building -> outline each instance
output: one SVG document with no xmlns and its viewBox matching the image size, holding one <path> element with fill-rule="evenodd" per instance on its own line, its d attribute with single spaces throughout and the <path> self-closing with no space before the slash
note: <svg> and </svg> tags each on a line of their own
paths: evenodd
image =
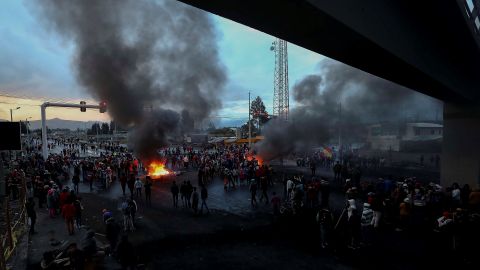
<svg viewBox="0 0 480 270">
<path fill-rule="evenodd" d="M 443 136 L 443 125 L 434 123 L 406 123 L 402 124 L 386 123 L 370 125 L 368 131 L 367 143 L 371 150 L 390 151 L 414 151 L 418 147 L 422 148 L 422 152 L 427 151 L 439 152 L 441 148 L 440 144 Z M 426 147 L 421 146 L 430 145 Z"/>
</svg>

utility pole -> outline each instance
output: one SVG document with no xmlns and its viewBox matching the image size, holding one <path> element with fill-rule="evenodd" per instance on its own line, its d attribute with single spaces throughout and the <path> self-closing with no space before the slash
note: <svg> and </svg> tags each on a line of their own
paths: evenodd
<svg viewBox="0 0 480 270">
<path fill-rule="evenodd" d="M 18 110 L 22 107 L 17 107 L 14 109 L 10 109 L 11 122 L 13 122 L 13 112 L 14 110 Z"/>
<path fill-rule="evenodd" d="M 27 147 L 30 147 L 30 137 L 29 128 L 30 122 L 27 120 L 33 118 L 31 117 L 27 117 L 25 120 L 26 131 L 27 139 Z"/>
<path fill-rule="evenodd" d="M 339 128 L 338 137 L 338 148 L 339 146 L 338 152 L 339 154 L 340 164 L 343 164 L 342 155 L 342 119 L 342 112 L 341 101 L 339 104 L 339 121 L 338 130 Z"/>
<path fill-rule="evenodd" d="M 251 94 L 249 90 L 249 103 L 248 116 L 249 114 L 248 123 L 248 133 L 249 135 L 248 134 L 249 142 L 249 152 L 251 149 L 251 101 L 250 103 Z"/>
</svg>

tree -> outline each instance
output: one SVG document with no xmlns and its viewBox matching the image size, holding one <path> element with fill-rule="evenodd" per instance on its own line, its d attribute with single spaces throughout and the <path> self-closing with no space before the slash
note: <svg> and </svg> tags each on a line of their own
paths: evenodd
<svg viewBox="0 0 480 270">
<path fill-rule="evenodd" d="M 265 124 L 270 118 L 268 113 L 262 100 L 258 95 L 252 102 L 250 107 L 250 112 L 254 120 L 258 127 L 259 128 Z"/>
<path fill-rule="evenodd" d="M 222 136 L 227 137 L 231 137 L 235 136 L 235 131 L 228 127 L 224 127 L 224 128 L 215 129 L 215 130 L 209 132 L 210 135 Z"/>
<path fill-rule="evenodd" d="M 109 125 L 110 134 L 114 134 L 116 130 L 116 123 L 112 120 Z"/>
<path fill-rule="evenodd" d="M 246 123 L 240 127 L 240 133 L 242 138 L 248 138 L 249 134 L 248 120 L 247 123 Z M 259 130 L 258 129 L 255 125 L 256 121 L 253 119 L 250 120 L 251 128 L 251 136 L 254 137 L 258 135 L 259 134 Z"/>
<path fill-rule="evenodd" d="M 96 135 L 101 133 L 101 129 L 99 123 L 96 123 L 92 124 L 91 130 L 90 128 L 87 132 L 88 135 Z"/>
<path fill-rule="evenodd" d="M 127 131 L 127 129 L 123 128 L 122 125 L 113 120 L 110 123 L 110 134 L 113 134 L 116 130 L 116 132 Z"/>
<path fill-rule="evenodd" d="M 20 121 L 20 125 L 21 133 L 23 134 L 27 134 L 27 127 L 28 128 L 25 122 L 24 121 Z M 28 129 L 29 133 L 30 131 L 30 129 Z"/>
<path fill-rule="evenodd" d="M 101 128 L 101 134 L 108 134 L 110 133 L 110 129 L 108 124 L 106 123 L 102 123 Z"/>
</svg>

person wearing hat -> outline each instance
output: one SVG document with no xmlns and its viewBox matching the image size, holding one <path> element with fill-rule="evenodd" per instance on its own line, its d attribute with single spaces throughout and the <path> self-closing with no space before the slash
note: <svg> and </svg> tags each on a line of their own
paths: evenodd
<svg viewBox="0 0 480 270">
<path fill-rule="evenodd" d="M 34 197 L 29 197 L 25 205 L 25 207 L 27 215 L 30 219 L 30 229 L 29 233 L 32 234 L 36 233 L 35 232 L 35 229 L 34 229 L 36 221 L 36 217 L 37 217 L 35 209 L 35 204 L 33 198 Z"/>
<path fill-rule="evenodd" d="M 322 178 L 321 182 L 320 183 L 321 202 L 321 206 L 324 207 L 328 207 L 329 205 L 330 188 L 329 183 L 327 180 Z"/>
<path fill-rule="evenodd" d="M 369 245 L 371 244 L 373 230 L 373 226 L 374 221 L 373 216 L 374 218 L 374 212 L 371 208 L 369 203 L 364 203 L 363 206 L 362 214 L 361 219 L 362 241 L 364 244 Z"/>
<path fill-rule="evenodd" d="M 358 241 L 360 237 L 360 221 L 361 221 L 357 211 L 356 200 L 352 198 L 347 200 L 347 222 L 348 234 L 350 242 L 347 246 L 352 249 L 356 249 L 357 247 Z"/>
<path fill-rule="evenodd" d="M 400 213 L 399 211 L 400 216 L 399 225 L 396 231 L 401 231 L 407 228 L 410 217 L 411 203 L 409 198 L 407 196 L 400 205 L 399 207 Z"/>
<path fill-rule="evenodd" d="M 106 223 L 108 219 L 112 218 L 113 215 L 112 212 L 106 209 L 103 209 L 102 212 L 103 222 Z"/>
<path fill-rule="evenodd" d="M 345 182 L 344 188 L 344 192 L 346 192 L 352 188 L 353 186 L 351 180 L 352 179 L 346 179 Z"/>
</svg>

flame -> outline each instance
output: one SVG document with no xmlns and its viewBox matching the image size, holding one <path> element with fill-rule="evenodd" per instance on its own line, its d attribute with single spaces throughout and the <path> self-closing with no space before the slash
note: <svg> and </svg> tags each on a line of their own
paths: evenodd
<svg viewBox="0 0 480 270">
<path fill-rule="evenodd" d="M 162 176 L 170 174 L 170 170 L 169 172 L 165 167 L 165 164 L 160 162 L 154 162 L 156 161 L 152 162 L 151 162 L 148 167 L 148 172 L 150 176 Z"/>
<path fill-rule="evenodd" d="M 246 155 L 246 159 L 249 161 L 253 161 L 251 160 L 255 159 L 260 167 L 261 166 L 263 165 L 263 158 L 257 155 L 255 155 L 250 153 Z"/>
</svg>

